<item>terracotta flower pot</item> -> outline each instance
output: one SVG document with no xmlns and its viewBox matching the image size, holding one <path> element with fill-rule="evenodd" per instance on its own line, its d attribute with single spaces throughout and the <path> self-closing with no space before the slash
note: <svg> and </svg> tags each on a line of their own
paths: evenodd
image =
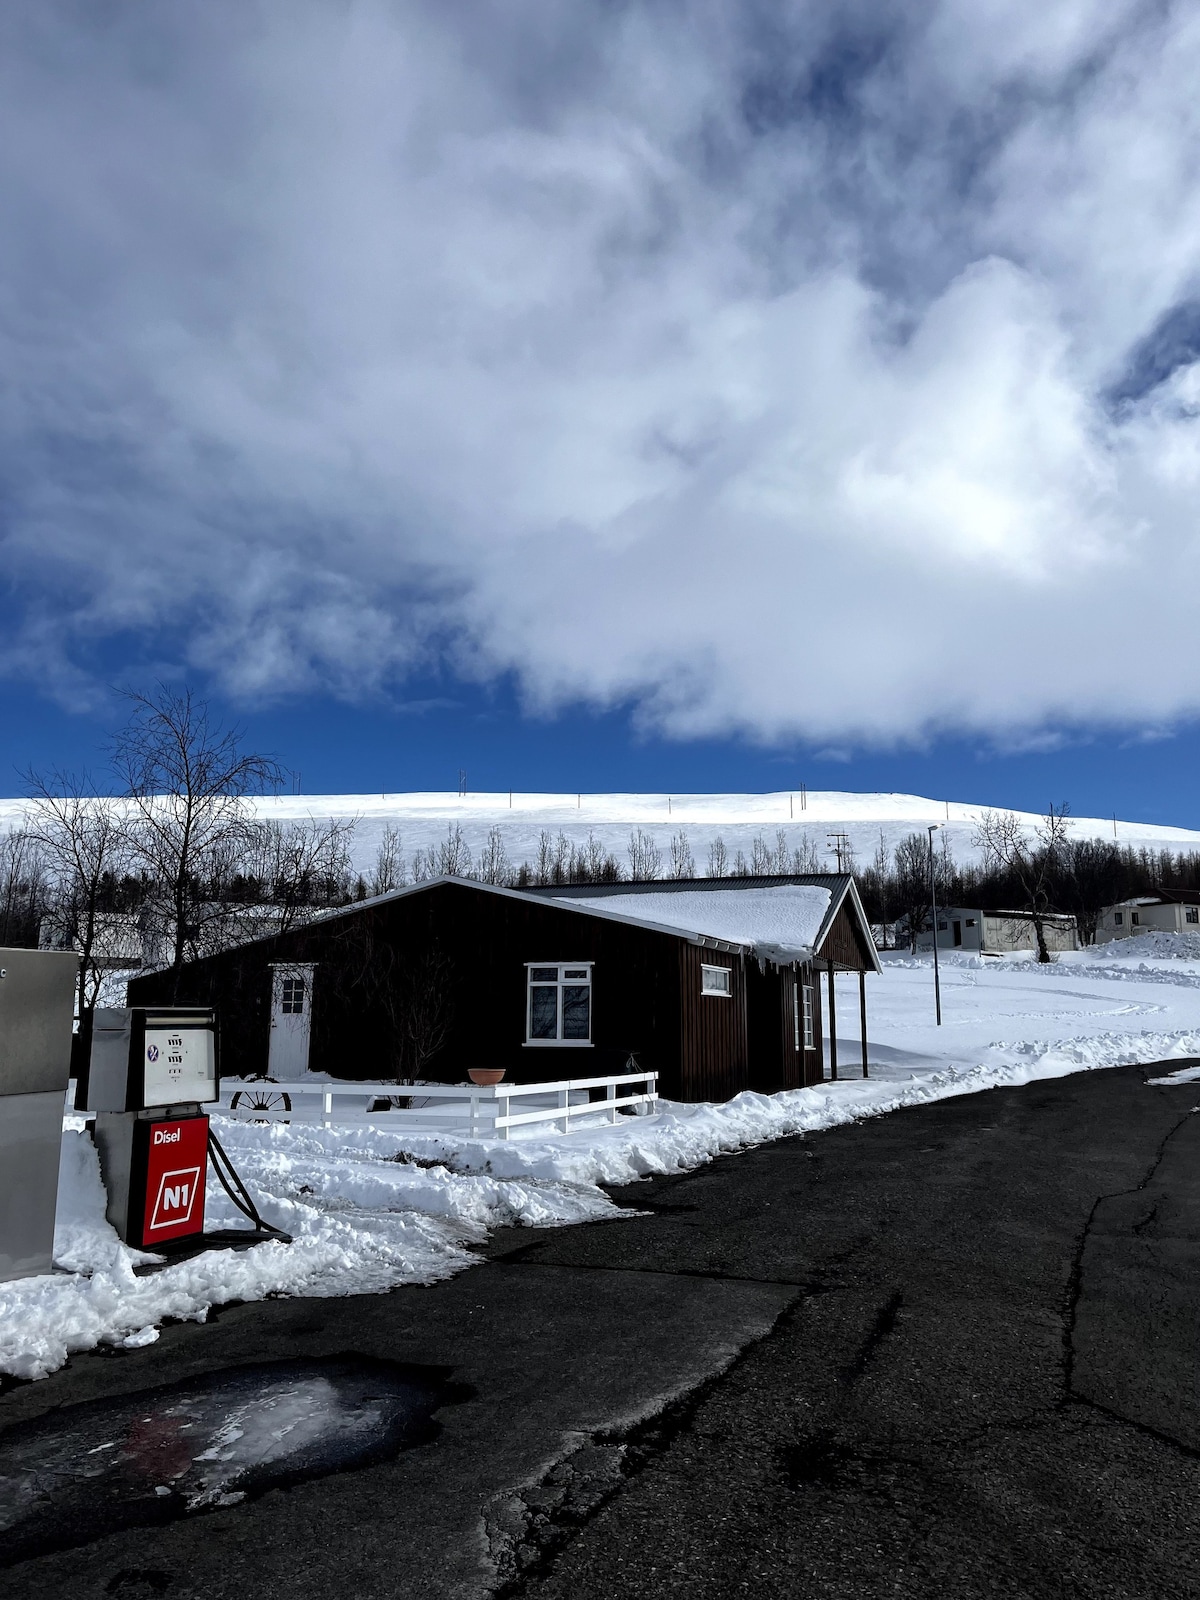
<svg viewBox="0 0 1200 1600">
<path fill-rule="evenodd" d="M 468 1076 L 472 1083 L 478 1086 L 492 1086 L 498 1084 L 505 1076 L 505 1069 L 485 1068 L 473 1068 L 468 1070 Z"/>
</svg>

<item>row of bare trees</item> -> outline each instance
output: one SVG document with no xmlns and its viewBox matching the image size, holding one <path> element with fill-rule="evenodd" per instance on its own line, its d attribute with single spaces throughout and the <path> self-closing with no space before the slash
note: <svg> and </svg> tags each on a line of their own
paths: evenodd
<svg viewBox="0 0 1200 1600">
<path fill-rule="evenodd" d="M 481 850 L 474 855 L 458 823 L 450 823 L 444 841 L 417 850 L 408 864 L 399 830 L 389 825 L 379 846 L 374 871 L 356 886 L 356 893 L 378 894 L 443 875 L 468 877 L 487 883 L 511 886 L 636 882 L 691 879 L 700 876 L 723 878 L 821 872 L 829 868 L 805 833 L 796 847 L 782 828 L 771 841 L 760 835 L 753 840 L 749 855 L 739 847 L 731 855 L 721 835 L 711 840 L 703 873 L 699 870 L 685 829 L 676 831 L 664 851 L 654 836 L 639 827 L 631 831 L 623 861 L 591 833 L 581 842 L 543 829 L 533 861 L 511 862 L 500 826 L 492 827 Z"/>
<path fill-rule="evenodd" d="M 936 833 L 931 855 L 938 904 L 1024 911 L 1032 917 L 1040 960 L 1050 960 L 1044 928 L 1053 914 L 1074 916 L 1082 943 L 1092 944 L 1103 907 L 1162 889 L 1192 889 L 1200 885 L 1200 855 L 1133 848 L 1074 834 L 1068 806 L 1051 806 L 1037 824 L 1029 826 L 1011 812 L 985 811 L 977 821 L 972 841 L 978 858 L 972 863 L 956 862 L 947 832 Z M 931 909 L 929 832 L 909 834 L 890 852 L 882 835 L 872 861 L 857 868 L 859 886 L 870 920 L 883 929 L 885 942 L 898 938 L 910 943 L 929 928 Z"/>
</svg>

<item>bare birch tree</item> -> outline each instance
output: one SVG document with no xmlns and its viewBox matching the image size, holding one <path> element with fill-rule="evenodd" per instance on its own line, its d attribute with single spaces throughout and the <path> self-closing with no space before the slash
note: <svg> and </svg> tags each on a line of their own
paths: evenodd
<svg viewBox="0 0 1200 1600">
<path fill-rule="evenodd" d="M 103 912 L 106 893 L 129 864 L 129 838 L 122 803 L 98 795 L 89 779 L 56 770 L 44 776 L 31 771 L 25 777 L 31 795 L 28 832 L 39 847 L 49 881 L 50 916 L 53 942 L 60 948 L 74 950 L 80 958 L 79 1004 L 85 1008 L 97 1004 L 104 973 L 105 933 L 113 943 L 114 917 Z"/>
<path fill-rule="evenodd" d="M 728 853 L 723 838 L 719 834 L 712 839 L 709 846 L 707 866 L 707 876 L 714 878 L 723 878 L 728 876 L 729 870 Z"/>
<path fill-rule="evenodd" d="M 493 826 L 489 831 L 485 845 L 477 866 L 476 874 L 479 880 L 488 884 L 503 886 L 510 884 L 512 874 L 502 832 L 499 826 Z"/>
<path fill-rule="evenodd" d="M 0 945 L 11 947 L 35 947 L 39 944 L 40 926 L 48 906 L 49 896 L 46 868 L 40 843 L 28 826 L 17 826 L 0 835 Z"/>
<path fill-rule="evenodd" d="M 1034 926 L 1039 962 L 1048 963 L 1051 959 L 1045 936 L 1045 925 L 1048 915 L 1053 914 L 1052 892 L 1070 830 L 1069 805 L 1052 806 L 1031 833 L 1014 813 L 983 811 L 976 825 L 973 841 L 982 852 L 987 865 L 1007 873 L 1019 891 L 1022 904 L 1017 908 L 1029 912 Z"/>
<path fill-rule="evenodd" d="M 392 892 L 406 884 L 408 876 L 403 853 L 402 833 L 390 822 L 385 827 L 376 855 L 375 865 L 367 885 L 369 895 L 374 896 Z"/>
<path fill-rule="evenodd" d="M 202 889 L 214 863 L 248 847 L 254 825 L 246 797 L 278 783 L 281 772 L 275 760 L 263 754 L 242 752 L 240 730 L 222 728 L 211 718 L 207 704 L 186 688 L 177 691 L 161 683 L 152 693 L 129 692 L 133 714 L 113 745 L 113 764 L 132 803 L 131 844 L 134 856 L 159 885 L 159 932 L 169 953 L 177 993 L 183 961 L 212 941 L 213 925 L 229 917 L 229 907 L 206 897 Z"/>
<path fill-rule="evenodd" d="M 630 864 L 630 879 L 635 882 L 657 880 L 661 875 L 661 853 L 653 838 L 639 827 L 630 834 L 628 849 Z"/>
<path fill-rule="evenodd" d="M 672 837 L 670 849 L 671 857 L 671 877 L 678 880 L 695 878 L 696 874 L 695 864 L 685 829 L 681 829 Z"/>
</svg>

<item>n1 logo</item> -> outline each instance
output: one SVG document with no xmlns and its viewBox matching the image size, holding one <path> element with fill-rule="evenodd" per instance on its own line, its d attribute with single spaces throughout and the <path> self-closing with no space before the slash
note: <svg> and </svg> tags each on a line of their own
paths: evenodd
<svg viewBox="0 0 1200 1600">
<path fill-rule="evenodd" d="M 192 1218 L 202 1170 L 196 1166 L 164 1173 L 160 1178 L 157 1195 L 148 1226 L 149 1231 L 187 1224 Z"/>
</svg>

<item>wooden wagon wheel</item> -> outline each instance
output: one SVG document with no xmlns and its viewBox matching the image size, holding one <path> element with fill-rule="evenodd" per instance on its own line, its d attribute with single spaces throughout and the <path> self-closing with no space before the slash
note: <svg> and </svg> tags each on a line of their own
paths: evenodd
<svg viewBox="0 0 1200 1600">
<path fill-rule="evenodd" d="M 236 1091 L 229 1102 L 231 1111 L 240 1108 L 245 1111 L 271 1113 L 290 1112 L 292 1108 L 290 1096 L 286 1092 L 261 1088 Z M 263 1116 L 250 1119 L 257 1121 L 280 1120 L 276 1114 L 272 1117 Z"/>
</svg>

